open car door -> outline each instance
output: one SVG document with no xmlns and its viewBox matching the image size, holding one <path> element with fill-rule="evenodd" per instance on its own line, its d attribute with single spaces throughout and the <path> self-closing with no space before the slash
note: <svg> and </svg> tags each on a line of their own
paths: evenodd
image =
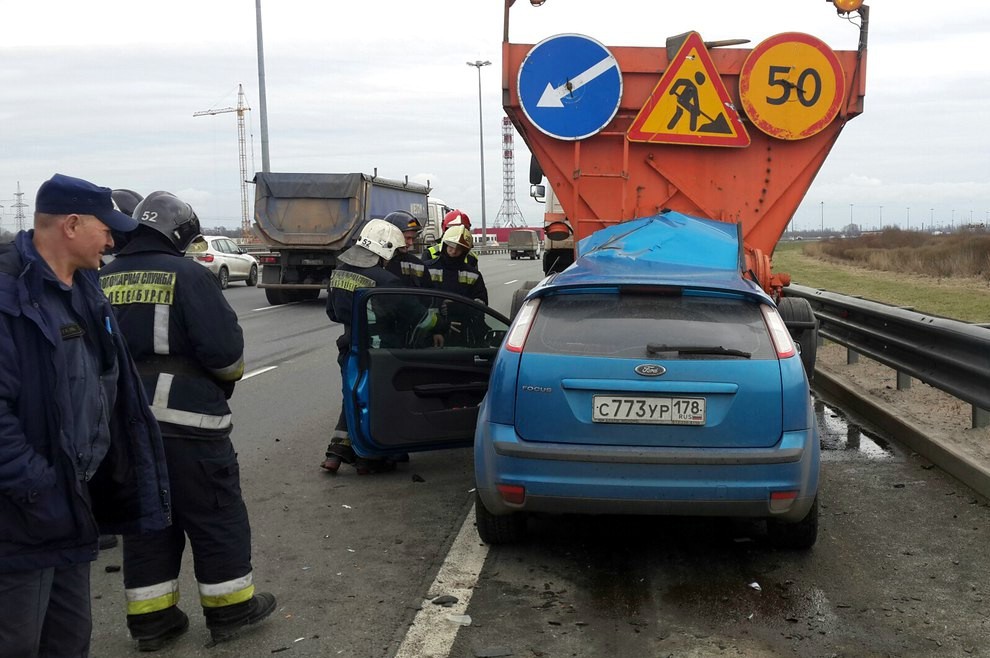
<svg viewBox="0 0 990 658">
<path fill-rule="evenodd" d="M 369 288 L 356 291 L 352 314 L 352 338 L 343 383 L 345 412 L 353 448 L 360 456 L 393 454 L 472 445 L 480 401 L 486 395 L 491 368 L 511 321 L 483 304 L 454 294 L 421 289 Z"/>
</svg>

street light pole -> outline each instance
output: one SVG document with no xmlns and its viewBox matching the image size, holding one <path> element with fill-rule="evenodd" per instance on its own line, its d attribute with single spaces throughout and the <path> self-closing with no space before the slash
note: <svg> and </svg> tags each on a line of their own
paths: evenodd
<svg viewBox="0 0 990 658">
<path fill-rule="evenodd" d="M 821 213 L 821 232 L 823 238 L 824 236 L 824 201 L 820 201 Z"/>
<path fill-rule="evenodd" d="M 259 84 L 260 124 L 261 135 L 262 167 L 263 172 L 270 172 L 269 147 L 267 113 L 267 107 L 265 73 L 261 9 L 261 0 L 256 0 L 256 18 L 257 52 Z"/>
<path fill-rule="evenodd" d="M 492 63 L 489 61 L 476 60 L 475 62 L 467 62 L 467 65 L 477 68 L 478 74 L 479 121 L 480 168 L 481 172 L 481 205 L 482 227 L 482 245 L 487 244 L 487 232 L 486 215 L 484 157 L 483 128 L 482 98 L 481 77 L 481 68 Z"/>
</svg>

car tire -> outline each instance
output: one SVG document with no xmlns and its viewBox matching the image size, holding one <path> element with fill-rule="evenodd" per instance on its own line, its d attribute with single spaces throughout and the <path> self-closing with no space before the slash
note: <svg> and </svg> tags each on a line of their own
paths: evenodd
<svg viewBox="0 0 990 658">
<path fill-rule="evenodd" d="M 519 512 L 507 515 L 497 516 L 488 511 L 476 491 L 475 504 L 476 527 L 481 540 L 487 545 L 497 545 L 518 543 L 524 539 L 527 533 L 527 519 L 525 513 Z"/>
<path fill-rule="evenodd" d="M 245 284 L 249 287 L 255 287 L 258 282 L 258 270 L 257 266 L 252 266 Z"/>
<path fill-rule="evenodd" d="M 818 522 L 819 512 L 818 497 L 816 496 L 810 509 L 804 519 L 796 523 L 789 523 L 776 519 L 767 519 L 767 535 L 769 543 L 776 548 L 796 550 L 808 550 L 816 543 L 818 531 Z"/>
<path fill-rule="evenodd" d="M 226 289 L 229 284 L 229 270 L 225 267 L 221 267 L 217 275 L 218 280 L 220 284 L 221 289 Z"/>
<path fill-rule="evenodd" d="M 813 382 L 816 361 L 818 341 L 818 325 L 812 308 L 807 299 L 784 296 L 777 307 L 781 317 L 787 325 L 792 337 L 801 349 L 801 357 L 809 382 Z M 791 327 L 791 322 L 809 324 L 814 324 L 813 327 L 800 329 Z"/>
</svg>

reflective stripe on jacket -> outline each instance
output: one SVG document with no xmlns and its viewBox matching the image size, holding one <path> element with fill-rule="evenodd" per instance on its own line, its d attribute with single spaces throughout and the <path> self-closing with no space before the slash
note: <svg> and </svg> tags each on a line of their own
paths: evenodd
<svg viewBox="0 0 990 658">
<path fill-rule="evenodd" d="M 227 400 L 244 371 L 242 330 L 214 275 L 199 263 L 178 254 L 157 235 L 139 235 L 132 239 L 110 264 L 100 271 L 101 285 L 112 303 L 139 369 L 154 412 L 166 435 L 211 437 L 225 435 L 231 428 L 231 413 Z"/>
</svg>

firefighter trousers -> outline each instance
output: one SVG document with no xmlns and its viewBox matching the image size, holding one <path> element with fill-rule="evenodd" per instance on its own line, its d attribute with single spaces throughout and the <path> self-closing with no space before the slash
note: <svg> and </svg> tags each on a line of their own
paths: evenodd
<svg viewBox="0 0 990 658">
<path fill-rule="evenodd" d="M 129 616 L 152 613 L 177 605 L 179 597 L 178 580 L 186 536 L 191 544 L 195 575 L 199 590 L 200 603 L 206 611 L 251 600 L 254 593 L 251 560 L 251 536 L 247 510 L 241 494 L 237 457 L 228 434 L 224 438 L 202 439 L 165 438 L 164 445 L 171 486 L 173 525 L 163 531 L 123 537 L 124 579 Z"/>
</svg>

